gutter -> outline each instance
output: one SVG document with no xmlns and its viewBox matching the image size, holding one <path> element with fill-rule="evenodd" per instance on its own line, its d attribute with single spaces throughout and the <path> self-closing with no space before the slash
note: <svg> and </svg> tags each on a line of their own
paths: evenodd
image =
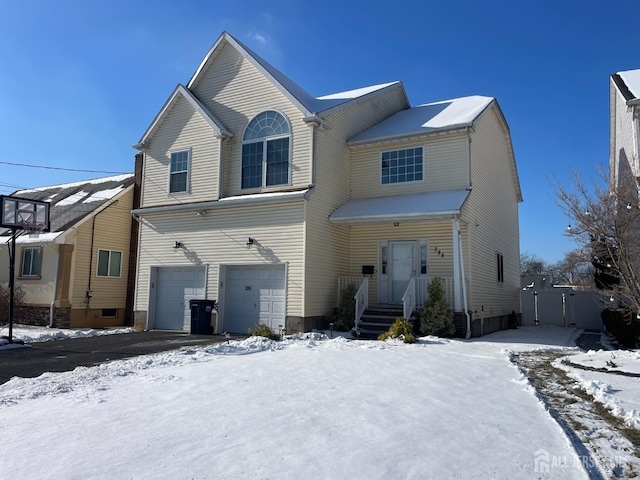
<svg viewBox="0 0 640 480">
<path fill-rule="evenodd" d="M 389 141 L 413 138 L 418 139 L 424 137 L 453 133 L 463 132 L 467 129 L 473 126 L 473 121 L 461 124 L 438 128 L 434 128 L 428 131 L 423 131 L 405 132 L 398 134 L 353 141 L 347 141 L 347 146 L 351 147 L 355 147 L 375 144 Z"/>
</svg>

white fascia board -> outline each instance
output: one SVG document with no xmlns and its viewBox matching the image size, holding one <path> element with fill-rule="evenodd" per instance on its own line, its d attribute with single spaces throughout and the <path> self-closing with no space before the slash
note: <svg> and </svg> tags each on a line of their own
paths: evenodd
<svg viewBox="0 0 640 480">
<path fill-rule="evenodd" d="M 164 116 L 180 95 L 188 101 L 191 105 L 205 120 L 212 127 L 215 136 L 224 137 L 232 137 L 233 135 L 225 129 L 220 121 L 216 119 L 190 91 L 182 85 L 178 84 L 137 144 L 132 147 L 138 150 L 143 150 L 146 142 L 160 124 Z"/>
<path fill-rule="evenodd" d="M 396 88 L 400 88 L 404 97 L 407 106 L 410 106 L 410 104 L 402 81 L 395 81 L 385 87 L 351 99 L 346 100 L 344 102 L 316 113 L 318 117 L 323 118 L 331 114 L 335 113 L 351 106 L 356 105 L 363 101 L 368 100 L 378 95 L 380 95 Z"/>
<path fill-rule="evenodd" d="M 37 238 L 32 238 L 26 233 L 16 236 L 16 244 L 21 245 L 31 245 L 54 244 L 52 243 L 60 244 L 64 243 L 64 239 L 66 231 L 59 231 L 55 232 L 48 232 L 40 233 Z M 5 243 L 9 244 L 12 238 L 9 236 L 1 243 Z M 0 237 L 4 240 L 5 237 Z"/>
<path fill-rule="evenodd" d="M 449 211 L 440 211 L 431 213 L 411 214 L 385 215 L 378 215 L 346 217 L 333 218 L 329 217 L 329 221 L 333 224 L 340 225 L 359 225 L 377 223 L 387 223 L 405 221 L 418 221 L 431 220 L 450 219 L 460 215 L 460 210 L 451 210 Z"/>
<path fill-rule="evenodd" d="M 309 195 L 310 189 L 288 192 L 279 192 L 227 197 L 213 201 L 151 207 L 143 208 L 132 210 L 132 215 L 138 217 L 153 214 L 169 213 L 187 211 L 213 210 L 216 209 L 236 206 L 259 205 L 294 202 L 301 200 L 307 200 Z"/>
<path fill-rule="evenodd" d="M 433 136 L 451 133 L 464 132 L 465 129 L 473 126 L 473 122 L 468 122 L 463 124 L 455 125 L 432 129 L 428 132 L 412 132 L 386 136 L 373 139 L 368 139 L 357 141 L 347 141 L 347 147 L 358 147 L 369 146 L 377 144 L 414 138 L 416 139 Z"/>
</svg>

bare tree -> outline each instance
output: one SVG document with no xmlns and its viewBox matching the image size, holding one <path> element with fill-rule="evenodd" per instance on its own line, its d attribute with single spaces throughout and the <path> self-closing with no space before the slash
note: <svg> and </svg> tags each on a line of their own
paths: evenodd
<svg viewBox="0 0 640 480">
<path fill-rule="evenodd" d="M 627 181 L 610 184 L 607 171 L 600 169 L 600 182 L 593 182 L 589 187 L 584 183 L 578 173 L 574 171 L 571 184 L 568 188 L 556 182 L 555 192 L 558 205 L 572 221 L 566 232 L 577 241 L 588 256 L 596 270 L 596 281 L 603 290 L 615 300 L 621 302 L 636 312 L 640 312 L 640 285 L 637 274 L 640 263 L 640 240 L 638 233 L 640 226 L 640 206 L 638 202 L 638 187 L 635 177 L 628 176 Z"/>
<path fill-rule="evenodd" d="M 585 249 L 577 249 L 565 253 L 565 257 L 560 261 L 550 267 L 555 282 L 564 284 L 588 287 L 594 287 L 595 268 L 592 262 L 591 253 Z"/>
<path fill-rule="evenodd" d="M 547 273 L 549 268 L 548 264 L 544 260 L 538 256 L 527 252 L 523 252 L 520 256 L 521 275 L 541 275 Z"/>
</svg>

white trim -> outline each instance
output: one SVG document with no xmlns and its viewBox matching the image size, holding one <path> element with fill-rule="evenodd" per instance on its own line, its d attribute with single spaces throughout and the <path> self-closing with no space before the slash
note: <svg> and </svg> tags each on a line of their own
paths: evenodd
<svg viewBox="0 0 640 480">
<path fill-rule="evenodd" d="M 401 148 L 382 150 L 379 153 L 380 160 L 379 169 L 379 185 L 383 188 L 392 185 L 396 186 L 400 184 L 417 183 L 422 182 L 423 184 L 426 180 L 425 175 L 425 145 L 420 145 L 418 146 L 410 147 L 410 146 Z M 383 161 L 382 157 L 384 153 L 399 152 L 405 150 L 411 149 L 421 148 L 422 152 L 422 180 L 413 180 L 409 181 L 384 183 L 382 181 L 382 177 Z"/>
<path fill-rule="evenodd" d="M 190 177 L 191 170 L 192 152 L 192 148 L 184 149 L 169 151 L 168 178 L 167 187 L 167 196 L 181 195 L 186 194 L 190 194 L 191 192 L 190 188 L 191 184 Z M 187 152 L 187 160 L 186 181 L 185 190 L 181 191 L 171 191 L 171 178 L 172 174 L 171 170 L 172 164 L 172 158 L 173 154 L 178 154 L 183 152 Z M 181 171 L 175 173 L 185 173 Z"/>
<path fill-rule="evenodd" d="M 197 111 L 212 128 L 215 136 L 228 138 L 234 136 L 223 125 L 187 88 L 180 84 L 178 84 L 165 103 L 142 136 L 138 143 L 132 147 L 143 152 L 146 147 L 146 143 L 160 125 L 162 120 L 176 100 L 179 93 Z"/>
<path fill-rule="evenodd" d="M 119 250 L 114 250 L 106 248 L 97 248 L 96 263 L 96 278 L 122 278 L 123 255 L 123 251 Z M 108 274 L 110 273 L 111 260 L 111 256 L 113 252 L 120 253 L 120 258 L 119 275 L 117 276 Z M 109 255 L 107 269 L 107 275 L 100 275 L 99 272 L 100 252 L 102 251 L 109 252 Z"/>
<path fill-rule="evenodd" d="M 196 211 L 206 209 L 214 209 L 238 206 L 254 205 L 258 204 L 263 205 L 267 204 L 295 202 L 302 200 L 308 200 L 310 189 L 306 189 L 295 191 L 262 193 L 221 198 L 221 199 L 213 201 L 150 207 L 132 210 L 132 215 L 137 216 L 184 211 Z"/>
</svg>

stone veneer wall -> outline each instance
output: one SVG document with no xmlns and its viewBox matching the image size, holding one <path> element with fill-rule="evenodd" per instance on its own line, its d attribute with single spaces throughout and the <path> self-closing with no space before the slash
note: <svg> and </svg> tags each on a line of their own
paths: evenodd
<svg viewBox="0 0 640 480">
<path fill-rule="evenodd" d="M 48 326 L 50 321 L 50 311 L 49 307 L 37 306 L 30 306 L 25 306 L 14 307 L 14 323 L 18 324 L 38 326 Z M 71 308 L 54 308 L 53 316 L 54 320 L 54 325 L 59 328 L 69 328 Z"/>
</svg>

